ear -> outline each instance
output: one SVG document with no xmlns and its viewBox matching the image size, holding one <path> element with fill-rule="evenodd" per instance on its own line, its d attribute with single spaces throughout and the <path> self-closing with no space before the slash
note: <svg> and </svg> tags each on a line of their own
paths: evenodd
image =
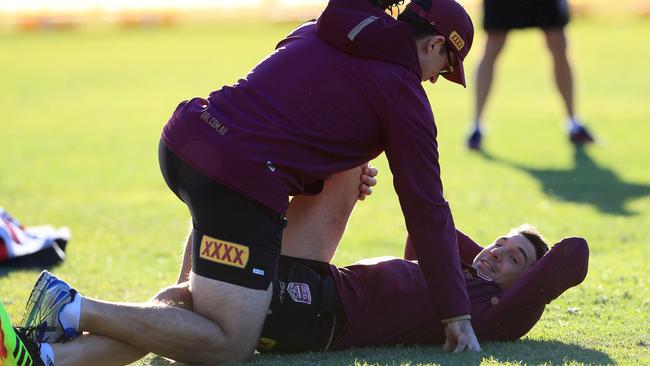
<svg viewBox="0 0 650 366">
<path fill-rule="evenodd" d="M 445 39 L 443 36 L 439 35 L 433 35 L 426 38 L 425 45 L 426 53 L 432 52 L 435 47 L 439 47 L 445 44 Z"/>
</svg>

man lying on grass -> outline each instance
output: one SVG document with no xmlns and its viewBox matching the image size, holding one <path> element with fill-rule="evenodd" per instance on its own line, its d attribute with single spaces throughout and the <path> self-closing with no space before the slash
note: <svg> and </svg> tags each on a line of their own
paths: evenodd
<svg viewBox="0 0 650 366">
<path fill-rule="evenodd" d="M 337 350 L 356 347 L 407 344 L 442 344 L 445 338 L 444 327 L 434 309 L 425 280 L 416 261 L 396 258 L 381 258 L 339 268 L 329 263 L 340 240 L 359 193 L 359 169 L 354 169 L 335 176 L 327 182 L 322 193 L 313 197 L 299 197 L 293 200 L 287 213 L 290 223 L 284 234 L 278 282 L 258 347 L 261 352 L 291 352 Z M 459 253 L 466 277 L 465 282 L 472 306 L 472 323 L 480 340 L 515 340 L 527 333 L 539 319 L 546 304 L 570 287 L 578 284 L 584 279 L 587 269 L 588 249 L 585 240 L 578 238 L 564 239 L 545 254 L 548 246 L 531 227 L 519 227 L 484 249 L 462 233 L 457 232 Z M 83 334 L 68 342 L 37 345 L 21 333 L 19 342 L 3 308 L 0 315 L 8 358 L 15 354 L 28 353 L 36 366 L 43 358 L 56 365 L 125 365 L 142 357 L 150 350 L 141 350 L 125 342 L 134 334 L 163 342 L 174 342 L 175 335 L 147 331 L 156 327 L 134 307 L 113 303 L 114 312 L 96 313 L 87 305 L 97 301 L 81 296 L 81 306 L 75 314 L 67 305 L 54 309 L 48 307 L 48 298 L 56 295 L 47 290 L 41 294 L 38 283 L 30 299 L 23 324 L 32 332 Z M 191 293 L 187 282 L 163 289 L 145 306 L 180 307 L 192 310 Z M 40 280 L 56 281 L 59 292 L 76 292 L 62 281 L 44 271 Z M 414 255 L 407 240 L 407 259 Z M 5 359 L 3 365 L 13 365 Z"/>
<path fill-rule="evenodd" d="M 443 326 L 431 303 L 423 276 L 416 261 L 385 257 L 366 260 L 341 268 L 326 263 L 281 256 L 279 292 L 275 294 L 262 333 L 258 348 L 260 352 L 286 353 L 308 351 L 339 350 L 366 346 L 429 345 L 442 344 L 445 339 Z M 525 335 L 541 317 L 545 305 L 569 288 L 582 282 L 587 272 L 588 248 L 585 240 L 578 238 L 563 239 L 545 254 L 546 246 L 532 226 L 522 225 L 483 248 L 462 233 L 458 233 L 459 250 L 472 312 L 472 323 L 479 341 L 514 341 Z"/>
</svg>

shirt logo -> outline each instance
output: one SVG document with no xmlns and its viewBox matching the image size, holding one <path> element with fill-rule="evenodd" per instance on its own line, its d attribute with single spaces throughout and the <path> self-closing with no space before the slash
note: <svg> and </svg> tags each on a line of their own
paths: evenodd
<svg viewBox="0 0 650 366">
<path fill-rule="evenodd" d="M 200 258 L 222 264 L 241 268 L 245 268 L 249 258 L 249 247 L 244 245 L 229 242 L 203 235 L 200 248 Z"/>
<path fill-rule="evenodd" d="M 304 283 L 300 283 L 290 282 L 287 287 L 287 291 L 295 302 L 308 304 L 312 304 L 312 299 L 310 289 L 308 285 Z"/>
<path fill-rule="evenodd" d="M 464 46 L 465 42 L 462 38 L 456 31 L 452 31 L 451 35 L 450 33 L 449 39 L 451 42 L 456 48 L 459 52 Z"/>
<path fill-rule="evenodd" d="M 219 133 L 219 134 L 224 135 L 228 132 L 228 128 L 222 124 L 219 120 L 207 111 L 203 111 L 200 117 L 206 124 L 207 124 Z"/>
</svg>

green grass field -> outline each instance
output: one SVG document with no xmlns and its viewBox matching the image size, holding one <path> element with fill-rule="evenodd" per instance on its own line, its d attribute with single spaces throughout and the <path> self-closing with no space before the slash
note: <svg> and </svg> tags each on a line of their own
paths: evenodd
<svg viewBox="0 0 650 366">
<path fill-rule="evenodd" d="M 534 223 L 551 242 L 574 235 L 587 237 L 592 252 L 587 280 L 548 306 L 539 324 L 518 343 L 483 343 L 482 353 L 453 355 L 443 353 L 439 347 L 354 350 L 334 353 L 255 358 L 254 364 L 390 365 L 567 364 L 650 364 L 650 174 L 650 76 L 646 41 L 650 36 L 650 21 L 638 18 L 578 18 L 569 29 L 571 54 L 575 67 L 578 111 L 600 139 L 600 144 L 575 151 L 567 141 L 561 102 L 555 91 L 542 35 L 532 30 L 513 34 L 503 55 L 487 114 L 486 155 L 472 154 L 463 147 L 472 109 L 472 85 L 466 90 L 446 82 L 426 86 L 438 122 L 444 187 L 458 227 L 484 244 L 522 222 Z M 295 24 L 246 24 L 181 26 L 169 29 L 114 30 L 101 28 L 49 33 L 0 33 L 0 204 L 26 225 L 49 224 L 70 226 L 73 234 L 66 261 L 53 271 L 71 282 L 82 294 L 114 301 L 145 301 L 163 286 L 175 280 L 189 220 L 186 210 L 166 187 L 158 171 L 157 144 L 162 126 L 179 100 L 207 93 L 240 77 L 268 53 Z M 334 261 L 342 266 L 364 257 L 401 254 L 406 231 L 383 156 L 373 163 L 380 168 L 380 181 L 372 197 L 358 206 Z M 0 297 L 17 322 L 38 271 L 0 271 Z M 472 79 L 483 41 L 480 31 L 465 68 Z M 171 362 L 151 355 L 136 365 L 167 365 Z"/>
</svg>

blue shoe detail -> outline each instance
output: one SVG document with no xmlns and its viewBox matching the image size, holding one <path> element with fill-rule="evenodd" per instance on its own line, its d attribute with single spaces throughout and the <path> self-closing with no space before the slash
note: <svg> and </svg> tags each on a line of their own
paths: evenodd
<svg viewBox="0 0 650 366">
<path fill-rule="evenodd" d="M 59 318 L 61 312 L 65 306 L 73 301 L 77 295 L 77 291 L 72 288 L 65 282 L 57 278 L 47 271 L 43 271 L 38 278 L 27 302 L 21 327 L 25 329 L 28 337 L 35 343 L 55 343 L 72 339 L 80 334 L 78 330 L 70 328 L 64 329 Z"/>
</svg>

